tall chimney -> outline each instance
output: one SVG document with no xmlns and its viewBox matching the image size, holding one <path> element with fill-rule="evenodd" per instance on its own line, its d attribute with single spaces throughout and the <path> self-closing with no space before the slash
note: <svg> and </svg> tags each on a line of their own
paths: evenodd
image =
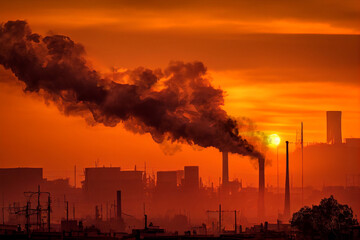
<svg viewBox="0 0 360 240">
<path fill-rule="evenodd" d="M 265 202 L 264 198 L 265 190 L 265 165 L 265 160 L 262 156 L 258 159 L 259 163 L 259 183 L 258 208 L 258 216 L 261 220 L 264 217 L 265 213 Z"/>
<path fill-rule="evenodd" d="M 145 213 L 144 215 L 144 229 L 148 229 L 147 219 L 147 215 Z"/>
<path fill-rule="evenodd" d="M 222 153 L 223 157 L 223 161 L 222 168 L 223 166 L 222 173 L 222 183 L 224 187 L 228 185 L 229 181 L 229 177 L 228 162 L 228 153 L 227 151 L 223 151 Z"/>
<path fill-rule="evenodd" d="M 290 195 L 289 178 L 289 151 L 288 146 L 289 142 L 287 141 L 286 141 L 286 174 L 285 191 L 285 201 L 284 212 L 284 216 L 287 220 L 290 216 Z"/>
<path fill-rule="evenodd" d="M 122 215 L 121 202 L 121 191 L 119 191 L 121 190 L 117 191 L 117 219 L 120 220 L 122 219 Z"/>
</svg>

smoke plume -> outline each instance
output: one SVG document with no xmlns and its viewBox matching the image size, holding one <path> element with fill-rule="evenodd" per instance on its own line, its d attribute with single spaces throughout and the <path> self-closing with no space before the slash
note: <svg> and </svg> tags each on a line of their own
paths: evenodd
<svg viewBox="0 0 360 240">
<path fill-rule="evenodd" d="M 179 62 L 173 62 L 164 70 L 152 70 L 141 68 L 121 73 L 125 82 L 118 82 L 102 76 L 88 65 L 85 59 L 85 52 L 83 46 L 62 35 L 42 36 L 32 33 L 26 21 L 7 21 L 0 26 L 0 64 L 12 71 L 19 80 L 25 83 L 25 91 L 40 93 L 57 104 L 60 110 L 67 115 L 81 114 L 83 116 L 91 116 L 91 120 L 109 126 L 115 126 L 122 121 L 125 127 L 132 131 L 142 133 L 150 133 L 155 141 L 160 142 L 167 140 L 198 145 L 202 147 L 215 147 L 221 151 L 225 150 L 230 152 L 257 158 L 262 156 L 249 142 L 240 135 L 241 124 L 230 117 L 222 108 L 224 102 L 223 91 L 212 86 L 206 75 L 206 67 L 200 62 L 187 63 Z"/>
</svg>

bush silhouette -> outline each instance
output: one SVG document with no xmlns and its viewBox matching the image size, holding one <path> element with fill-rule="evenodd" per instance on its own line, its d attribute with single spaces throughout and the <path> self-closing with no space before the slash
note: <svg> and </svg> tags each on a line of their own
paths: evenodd
<svg viewBox="0 0 360 240">
<path fill-rule="evenodd" d="M 306 206 L 302 208 L 297 212 L 294 213 L 291 222 L 291 226 L 295 227 L 305 235 L 319 235 L 323 237 L 329 238 L 336 238 L 340 235 L 342 231 L 347 230 L 354 225 L 358 225 L 358 221 L 354 218 L 352 209 L 347 205 L 343 205 L 338 203 L 336 199 L 331 195 L 330 198 L 326 198 L 322 199 L 319 205 L 313 205 L 312 208 Z"/>
</svg>

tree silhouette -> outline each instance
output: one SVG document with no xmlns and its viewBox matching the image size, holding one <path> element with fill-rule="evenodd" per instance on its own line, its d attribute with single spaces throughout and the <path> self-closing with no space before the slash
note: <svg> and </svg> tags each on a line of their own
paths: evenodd
<svg viewBox="0 0 360 240">
<path fill-rule="evenodd" d="M 358 225 L 358 221 L 354 218 L 352 209 L 347 205 L 343 205 L 338 203 L 336 199 L 331 195 L 330 198 L 326 198 L 322 199 L 319 205 L 313 205 L 312 208 L 306 206 L 302 208 L 297 212 L 294 213 L 291 221 L 291 225 L 301 231 L 305 235 L 320 235 L 329 239 L 333 238 L 337 238 L 341 233 L 343 231 L 349 230 L 350 226 Z"/>
</svg>

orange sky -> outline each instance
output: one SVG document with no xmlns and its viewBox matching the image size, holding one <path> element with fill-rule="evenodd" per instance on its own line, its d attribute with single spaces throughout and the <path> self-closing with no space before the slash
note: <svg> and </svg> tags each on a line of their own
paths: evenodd
<svg viewBox="0 0 360 240">
<path fill-rule="evenodd" d="M 152 68 L 164 68 L 171 60 L 192 61 L 202 61 L 206 66 L 215 86 L 226 90 L 225 108 L 231 116 L 251 118 L 260 130 L 267 134 L 278 133 L 283 140 L 295 141 L 296 132 L 303 120 L 305 128 L 305 142 L 324 142 L 326 135 L 325 110 L 343 110 L 343 138 L 360 136 L 360 5 L 355 1 L 303 1 L 299 3 L 290 3 L 286 1 L 274 1 L 270 4 L 258 4 L 253 1 L 194 1 L 112 1 L 40 1 L 0 1 L 0 22 L 19 19 L 26 19 L 33 31 L 42 34 L 63 34 L 84 45 L 90 62 L 94 68 L 104 73 L 109 73 L 112 67 L 133 68 L 140 66 Z M 23 86 L 9 72 L 0 67 L 0 167 L 34 166 L 44 167 L 45 177 L 72 177 L 72 168 L 75 163 L 79 169 L 93 165 L 98 158 L 99 165 L 133 168 L 135 164 L 142 170 L 145 161 L 149 171 L 180 169 L 185 165 L 199 165 L 201 175 L 206 183 L 211 180 L 218 182 L 221 166 L 221 155 L 216 149 L 201 149 L 186 145 L 155 144 L 150 135 L 136 135 L 123 129 L 121 125 L 111 128 L 98 125 L 94 127 L 89 126 L 79 117 L 68 117 L 61 114 L 52 103 L 44 104 L 44 100 L 34 94 L 25 94 L 22 90 Z M 257 186 L 257 174 L 251 162 L 238 156 L 230 155 L 230 178 L 239 177 L 248 185 Z M 276 168 L 273 164 L 267 168 L 267 184 L 274 185 L 276 181 Z M 269 161 L 274 158 L 274 149 L 268 149 Z M 292 169 L 294 175 L 299 174 L 299 169 Z"/>
</svg>

